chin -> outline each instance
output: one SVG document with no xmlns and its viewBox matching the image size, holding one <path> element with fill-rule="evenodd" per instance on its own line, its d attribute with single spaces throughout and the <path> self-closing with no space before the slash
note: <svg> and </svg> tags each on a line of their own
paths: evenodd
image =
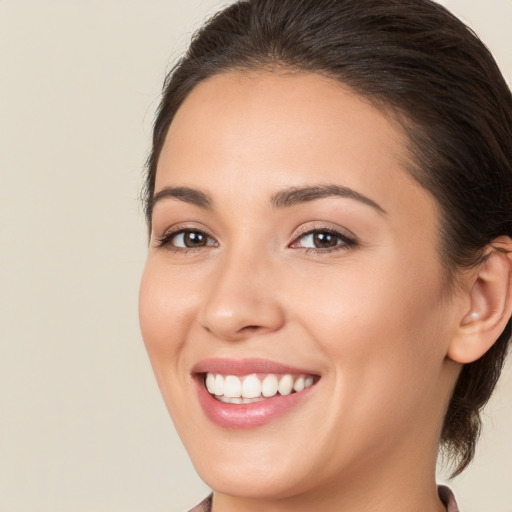
<svg viewBox="0 0 512 512">
<path fill-rule="evenodd" d="M 203 481 L 215 492 L 231 496 L 263 500 L 278 499 L 284 499 L 298 494 L 298 490 L 304 492 L 307 480 L 304 475 L 300 475 L 296 468 L 281 466 L 274 461 L 270 464 L 262 461 L 244 461 L 234 462 L 230 460 L 216 461 L 204 460 L 194 464 L 197 472 Z"/>
<path fill-rule="evenodd" d="M 317 475 L 314 462 L 318 457 L 303 447 L 312 445 L 312 440 L 304 437 L 304 430 L 294 425 L 292 429 L 283 431 L 282 427 L 271 425 L 245 431 L 223 430 L 211 425 L 203 424 L 202 436 L 187 429 L 182 438 L 194 466 L 201 479 L 214 491 L 231 496 L 259 499 L 281 499 L 290 497 L 302 492 L 312 483 L 311 475 Z"/>
</svg>

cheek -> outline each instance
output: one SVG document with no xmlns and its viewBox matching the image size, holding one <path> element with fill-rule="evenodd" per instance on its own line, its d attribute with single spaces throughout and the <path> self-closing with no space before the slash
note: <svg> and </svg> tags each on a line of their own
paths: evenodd
<svg viewBox="0 0 512 512">
<path fill-rule="evenodd" d="M 296 301 L 296 316 L 331 362 L 334 383 L 348 402 L 357 401 L 359 406 L 365 403 L 373 407 L 375 413 L 382 408 L 384 416 L 389 415 L 390 403 L 399 408 L 414 408 L 416 401 L 426 400 L 433 393 L 444 358 L 446 343 L 449 336 L 448 324 L 443 307 L 441 281 L 438 268 L 428 260 L 423 262 L 416 257 L 408 260 L 394 257 L 387 264 L 385 258 L 373 263 L 371 273 L 366 265 L 352 265 L 328 276 L 312 276 L 310 283 L 295 294 L 303 299 Z"/>
<path fill-rule="evenodd" d="M 188 385 L 189 377 L 185 364 L 186 340 L 195 316 L 197 300 L 197 287 L 189 280 L 179 277 L 185 273 L 176 272 L 176 268 L 170 268 L 164 263 L 150 256 L 147 261 L 141 281 L 139 296 L 139 317 L 142 336 L 158 386 L 168 410 L 176 426 L 193 424 L 189 417 L 190 405 L 184 390 L 184 382 Z"/>
<path fill-rule="evenodd" d="M 194 297 L 186 287 L 185 283 L 176 278 L 176 274 L 148 258 L 141 281 L 139 296 L 139 316 L 141 331 L 146 348 L 158 382 L 161 387 L 163 377 L 169 378 L 169 369 L 178 370 L 181 353 L 186 333 L 192 320 L 195 302 Z"/>
</svg>

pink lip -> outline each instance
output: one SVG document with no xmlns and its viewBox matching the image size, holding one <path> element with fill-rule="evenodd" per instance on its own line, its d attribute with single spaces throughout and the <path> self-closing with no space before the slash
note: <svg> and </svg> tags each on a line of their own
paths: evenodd
<svg viewBox="0 0 512 512">
<path fill-rule="evenodd" d="M 207 359 L 200 362 L 193 369 L 199 401 L 208 419 L 220 427 L 235 429 L 247 429 L 261 426 L 273 420 L 309 398 L 316 385 L 307 388 L 300 392 L 284 396 L 279 395 L 262 401 L 248 404 L 228 404 L 215 399 L 206 389 L 204 383 L 204 373 L 219 373 L 227 375 L 246 375 L 254 373 L 296 374 L 316 375 L 312 372 L 264 360 L 255 359 L 245 360 Z"/>
<path fill-rule="evenodd" d="M 226 375 L 236 375 L 240 376 L 256 373 L 290 374 L 295 375 L 301 374 L 308 375 L 316 375 L 316 373 L 307 369 L 292 367 L 268 360 L 262 359 L 246 359 L 240 360 L 232 359 L 210 358 L 201 361 L 192 368 L 192 373 L 218 373 Z"/>
</svg>

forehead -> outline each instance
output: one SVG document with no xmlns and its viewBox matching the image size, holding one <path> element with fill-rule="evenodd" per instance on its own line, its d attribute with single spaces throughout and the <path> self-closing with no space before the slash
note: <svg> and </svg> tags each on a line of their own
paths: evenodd
<svg viewBox="0 0 512 512">
<path fill-rule="evenodd" d="M 238 187 L 248 195 L 264 189 L 267 195 L 282 187 L 307 185 L 313 182 L 336 183 L 356 190 L 370 197 L 377 197 L 384 209 L 397 202 L 397 196 L 406 192 L 408 197 L 419 195 L 431 202 L 430 197 L 405 170 L 409 160 L 406 134 L 394 117 L 380 110 L 339 82 L 319 75 L 307 73 L 280 73 L 255 71 L 225 73 L 213 77 L 195 87 L 183 103 L 170 126 L 158 165 L 155 191 L 170 185 L 198 185 L 215 193 L 226 194 Z M 415 202 L 403 201 L 402 207 L 414 214 Z"/>
</svg>

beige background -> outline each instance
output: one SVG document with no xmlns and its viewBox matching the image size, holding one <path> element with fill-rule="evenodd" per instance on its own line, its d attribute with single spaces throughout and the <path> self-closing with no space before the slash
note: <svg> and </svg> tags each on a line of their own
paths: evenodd
<svg viewBox="0 0 512 512">
<path fill-rule="evenodd" d="M 170 60 L 177 56 L 206 15 L 227 2 L 209 0 L 0 0 L 0 207 L 1 211 L 0 294 L 0 512 L 179 511 L 199 500 L 208 491 L 195 475 L 169 420 L 152 375 L 137 326 L 137 287 L 145 253 L 145 231 L 137 197 L 141 182 L 141 170 L 149 144 L 151 124 L 165 70 Z M 475 465 L 453 484 L 464 512 L 512 512 L 512 370 L 509 366 L 496 396 L 486 413 L 487 425 Z M 491 47 L 509 81 L 512 77 L 512 39 L 508 31 L 512 13 L 512 0 L 445 0 L 445 4 L 469 22 Z"/>
</svg>

